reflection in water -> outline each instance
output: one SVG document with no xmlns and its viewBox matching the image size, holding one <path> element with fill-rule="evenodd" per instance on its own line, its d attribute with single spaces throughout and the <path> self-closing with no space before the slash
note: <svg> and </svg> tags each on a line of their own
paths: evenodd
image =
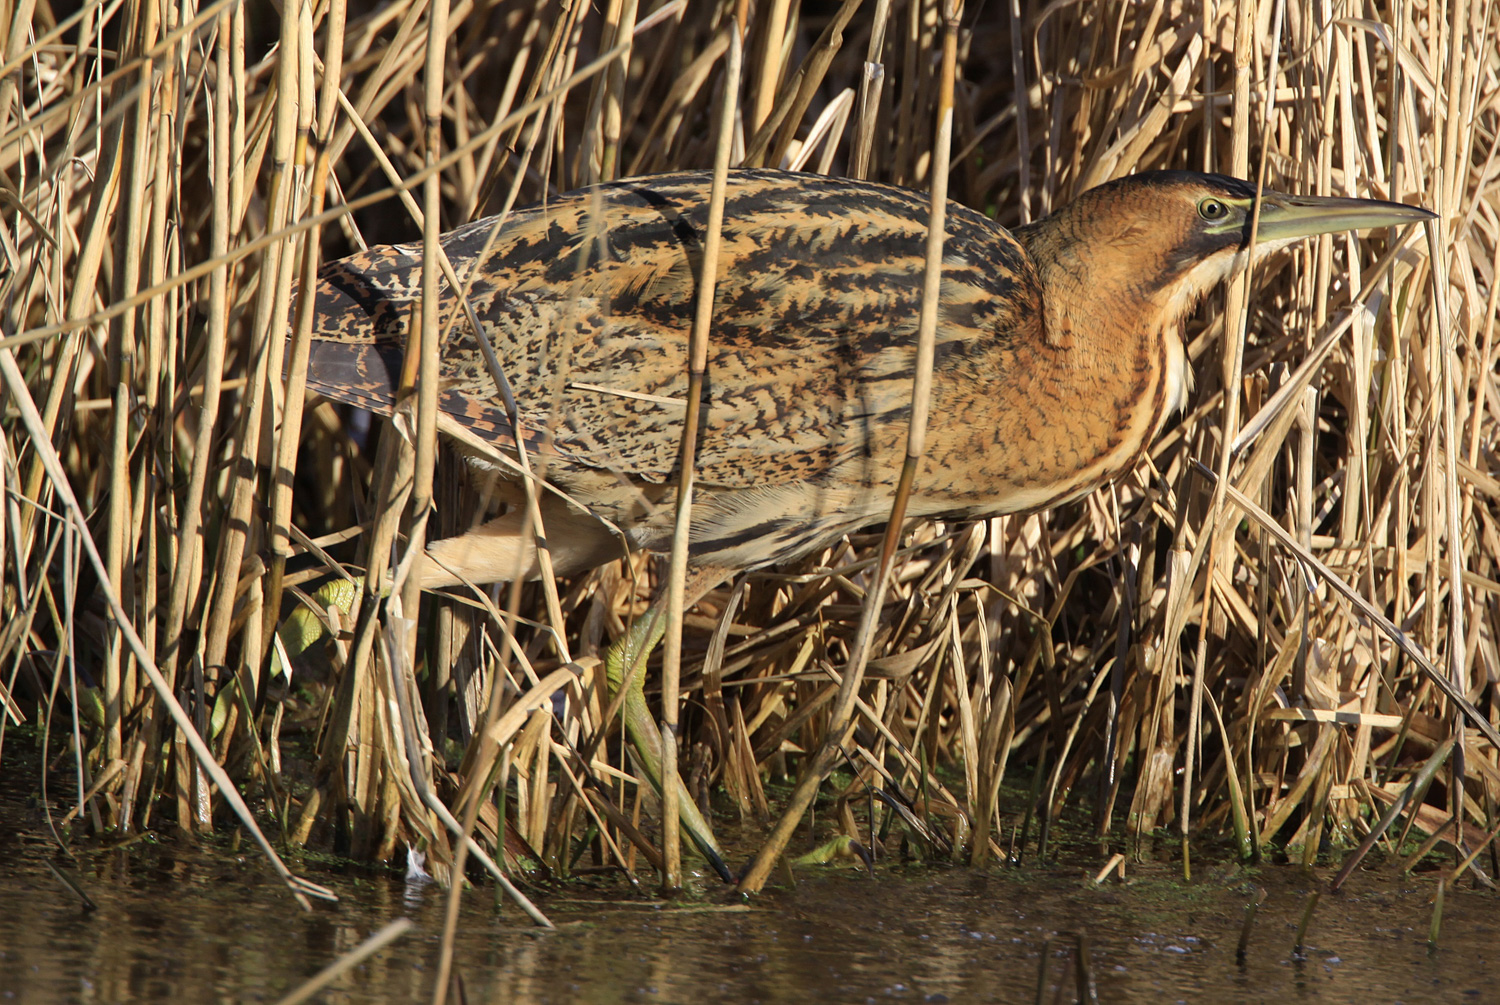
<svg viewBox="0 0 1500 1005">
<path fill-rule="evenodd" d="M 560 929 L 538 933 L 513 908 L 498 908 L 488 885 L 467 894 L 456 963 L 470 1002 L 617 1002 L 1034 1001 L 1043 946 L 1059 931 L 1087 935 L 1094 978 L 1102 1001 L 1305 998 L 1386 1000 L 1489 995 L 1496 975 L 1489 968 L 1495 932 L 1492 894 L 1449 891 L 1440 953 L 1430 955 L 1425 944 L 1432 881 L 1394 879 L 1390 867 L 1357 875 L 1343 894 L 1323 896 L 1311 927 L 1305 960 L 1292 960 L 1292 942 L 1302 906 L 1320 881 L 1284 866 L 1181 886 L 1172 866 L 1133 867 L 1130 884 L 1093 887 L 1082 868 L 969 871 L 934 867 L 882 868 L 876 881 L 845 869 L 805 870 L 796 890 L 772 891 L 747 907 L 706 881 L 699 899 L 664 905 L 622 900 L 618 884 L 589 880 L 534 894 Z M 74 874 L 100 907 L 87 914 L 43 865 L 49 850 L 24 812 L 0 815 L 0 1002 L 273 1001 L 396 916 L 411 917 L 417 930 L 346 975 L 318 1000 L 334 1003 L 408 1003 L 429 997 L 445 892 L 391 876 L 348 871 L 310 876 L 338 891 L 342 902 L 303 913 L 257 856 L 206 851 L 187 841 L 139 842 L 122 851 L 82 851 Z M 1072 937 L 1051 942 L 1046 999 L 1073 994 Z M 1240 921 L 1257 884 L 1266 888 L 1244 966 L 1234 959 Z"/>
</svg>

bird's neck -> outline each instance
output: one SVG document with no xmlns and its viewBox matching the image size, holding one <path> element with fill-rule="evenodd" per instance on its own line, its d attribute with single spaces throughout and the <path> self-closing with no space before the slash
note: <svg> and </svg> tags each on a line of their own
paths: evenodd
<svg viewBox="0 0 1500 1005">
<path fill-rule="evenodd" d="M 1104 235 L 1091 232 L 1089 224 L 1066 210 L 1017 231 L 1038 273 L 1043 299 L 1044 343 L 1057 364 L 1115 389 L 1126 383 L 1148 414 L 1136 416 L 1149 424 L 1149 439 L 1154 438 L 1170 415 L 1185 406 L 1193 379 L 1181 336 L 1182 324 L 1207 291 L 1222 277 L 1222 263 L 1205 262 L 1184 275 L 1162 259 L 1160 235 L 1154 235 L 1133 224 Z"/>
<path fill-rule="evenodd" d="M 1016 234 L 1036 268 L 1043 293 L 1047 345 L 1075 352 L 1074 365 L 1088 366 L 1097 357 L 1108 358 L 1143 350 L 1166 334 L 1175 334 L 1182 311 L 1174 304 L 1157 302 L 1162 292 L 1150 254 L 1132 254 L 1130 233 L 1104 244 L 1066 211 L 1017 230 Z M 1148 243 L 1142 234 L 1142 252 Z"/>
<path fill-rule="evenodd" d="M 1062 414 L 1055 396 L 1059 387 L 1068 388 L 1067 422 L 1033 425 L 1025 434 L 1033 441 L 1031 477 L 1049 493 L 1032 505 L 1048 505 L 1078 496 L 1129 469 L 1186 396 L 1188 376 L 1178 326 L 1184 309 L 1177 303 L 1158 300 L 1165 294 L 1149 262 L 1090 240 L 1066 214 L 1020 229 L 1017 234 L 1037 272 L 1043 303 L 1043 337 L 1031 344 L 1025 361 L 1011 377 L 1018 393 L 1031 398 L 1035 414 Z"/>
</svg>

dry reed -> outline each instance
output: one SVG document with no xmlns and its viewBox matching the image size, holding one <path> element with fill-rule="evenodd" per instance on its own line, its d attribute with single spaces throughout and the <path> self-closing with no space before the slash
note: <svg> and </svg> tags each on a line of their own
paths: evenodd
<svg viewBox="0 0 1500 1005">
<path fill-rule="evenodd" d="M 300 394 L 310 320 L 291 297 L 321 258 L 422 233 L 436 284 L 438 230 L 601 179 L 713 165 L 717 135 L 730 163 L 809 167 L 930 189 L 944 95 L 941 5 L 933 0 L 741 5 L 744 73 L 734 75 L 736 4 L 471 0 L 362 6 L 87 4 L 74 14 L 43 0 L 0 0 L 0 363 L 4 363 L 0 760 L 10 728 L 39 718 L 52 790 L 80 827 L 206 831 L 247 792 L 241 826 L 375 860 L 418 846 L 443 880 L 473 847 L 500 872 L 675 869 L 647 821 L 658 810 L 618 741 L 597 655 L 643 608 L 661 571 L 642 558 L 571 581 L 423 601 L 402 585 L 414 544 L 463 529 L 487 500 L 437 448 L 432 394 L 418 398 L 403 438 Z M 858 535 L 795 567 L 748 575 L 683 616 L 664 735 L 678 734 L 689 792 L 739 813 L 754 848 L 779 805 L 769 784 L 809 771 L 820 748 L 842 766 L 817 823 L 886 856 L 903 845 L 974 862 L 1012 858 L 1072 804 L 1091 812 L 1101 840 L 1135 847 L 1163 827 L 1186 839 L 1203 831 L 1232 833 L 1240 853 L 1313 861 L 1324 838 L 1392 844 L 1413 826 L 1454 850 L 1452 876 L 1493 865 L 1500 777 L 1493 738 L 1500 659 L 1500 401 L 1495 338 L 1500 257 L 1500 10 L 1486 3 L 1026 3 L 970 5 L 956 33 L 949 196 L 1019 225 L 1108 178 L 1155 167 L 1229 171 L 1282 190 L 1415 201 L 1440 214 L 1424 234 L 1317 238 L 1217 293 L 1187 333 L 1199 381 L 1189 409 L 1130 476 L 1079 504 L 978 526 L 906 526 L 883 591 L 877 535 Z M 276 629 L 295 605 L 333 629 L 333 641 L 288 665 Z M 464 320 L 414 317 L 408 386 L 427 388 L 440 327 Z M 877 603 L 864 674 L 841 691 L 864 603 Z M 1035 778 L 1030 799 L 1001 791 L 1020 765 Z"/>
</svg>

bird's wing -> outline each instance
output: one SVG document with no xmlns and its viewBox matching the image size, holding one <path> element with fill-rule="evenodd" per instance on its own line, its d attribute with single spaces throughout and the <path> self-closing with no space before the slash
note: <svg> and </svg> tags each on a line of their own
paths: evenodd
<svg viewBox="0 0 1500 1005">
<path fill-rule="evenodd" d="M 747 490 L 817 482 L 838 469 L 844 482 L 880 483 L 905 446 L 928 208 L 925 198 L 890 186 L 773 171 L 740 171 L 731 176 L 720 256 L 697 471 L 704 486 Z M 609 183 L 511 214 L 491 241 L 493 221 L 480 221 L 446 235 L 442 244 L 459 277 L 474 272 L 468 296 L 516 396 L 527 441 L 565 463 L 553 475 L 566 483 L 568 467 L 613 473 L 638 485 L 663 485 L 674 480 L 687 385 L 686 354 L 707 217 L 710 174 L 694 173 Z M 1016 344 L 1040 340 L 1041 304 L 1036 275 L 1014 239 L 977 212 L 950 206 L 933 418 L 935 443 L 950 426 L 962 437 L 973 422 L 962 412 L 1005 376 Z M 332 263 L 321 271 L 308 387 L 336 399 L 389 412 L 412 302 L 419 299 L 420 249 L 397 245 Z M 459 424 L 502 448 L 515 440 L 488 365 L 467 321 L 460 316 L 442 350 L 442 408 Z M 461 307 L 444 283 L 443 323 Z"/>
</svg>

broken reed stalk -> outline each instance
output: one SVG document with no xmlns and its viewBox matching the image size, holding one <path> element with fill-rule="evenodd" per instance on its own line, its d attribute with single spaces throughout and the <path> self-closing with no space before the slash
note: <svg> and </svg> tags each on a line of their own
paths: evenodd
<svg viewBox="0 0 1500 1005">
<path fill-rule="evenodd" d="M 1129 6 L 1040 8 L 1017 1 L 961 24 L 962 49 L 1010 52 L 1009 66 L 969 62 L 953 92 L 953 169 L 927 153 L 938 102 L 941 30 L 931 4 L 882 5 L 836 29 L 834 12 L 752 21 L 743 37 L 749 108 L 738 117 L 731 157 L 758 154 L 915 187 L 947 177 L 955 198 L 1015 225 L 1114 175 L 1158 167 L 1252 170 L 1281 189 L 1426 202 L 1445 216 L 1422 245 L 1331 237 L 1292 251 L 1297 266 L 1259 270 L 1187 331 L 1201 382 L 1191 406 L 1112 497 L 998 522 L 984 571 L 943 528 L 912 531 L 878 611 L 861 576 L 880 541 L 862 534 L 796 567 L 749 576 L 707 683 L 695 654 L 707 622 L 689 611 L 680 667 L 682 770 L 731 788 L 752 819 L 765 799 L 764 777 L 800 771 L 858 715 L 857 781 L 930 800 L 912 819 L 971 829 L 970 858 L 1028 808 L 1003 786 L 1008 764 L 1043 765 L 1050 815 L 1097 790 L 1103 827 L 1120 811 L 1126 838 L 1233 826 L 1250 842 L 1284 843 L 1288 820 L 1345 834 L 1455 734 L 1454 710 L 1484 732 L 1491 695 L 1469 704 L 1467 680 L 1496 677 L 1497 517 L 1494 308 L 1500 247 L 1491 174 L 1500 95 L 1489 69 L 1500 13 L 1392 7 L 1384 25 L 1294 17 L 1267 0 L 1149 12 Z M 83 728 L 64 793 L 83 808 L 72 826 L 211 826 L 209 774 L 142 667 L 147 658 L 238 786 L 292 800 L 293 840 L 326 845 L 342 832 L 375 855 L 433 825 L 401 801 L 383 746 L 396 736 L 372 701 L 329 702 L 360 681 L 347 637 L 334 643 L 334 676 L 261 677 L 279 597 L 353 554 L 346 531 L 370 513 L 368 443 L 328 406 L 286 411 L 272 473 L 260 472 L 288 290 L 321 242 L 329 253 L 414 236 L 379 202 L 441 177 L 445 226 L 489 210 L 488 191 L 525 203 L 612 173 L 705 167 L 730 54 L 723 7 L 666 5 L 636 18 L 650 45 L 599 30 L 611 14 L 578 6 L 519 16 L 487 2 L 454 9 L 441 82 L 448 149 L 435 158 L 415 87 L 427 50 L 425 5 L 354 6 L 341 42 L 333 10 L 292 18 L 272 55 L 237 6 L 220 1 L 185 23 L 159 4 L 128 26 L 96 6 L 62 19 L 45 1 L 0 52 L 0 170 L 22 182 L 4 206 L 7 243 L 0 335 L 39 406 L 39 427 L 4 414 L 7 568 L 0 620 L 0 730 L 37 711 L 70 720 L 97 697 L 106 711 L 100 733 Z M 638 613 L 650 584 L 631 585 L 631 568 L 544 590 L 514 589 L 512 617 L 481 601 L 448 678 L 431 675 L 432 710 L 432 800 L 476 811 L 476 841 L 495 842 L 518 804 L 542 861 L 572 862 L 589 803 L 614 832 L 594 850 L 609 861 L 648 848 L 629 765 L 600 737 L 608 710 L 582 688 L 550 710 L 558 662 L 600 650 Z M 91 629 L 104 595 L 55 598 L 72 522 L 54 520 L 64 477 L 109 560 L 121 640 Z M 907 661 L 854 683 L 849 719 L 830 715 L 864 609 L 882 624 L 868 657 Z M 1452 760 L 1463 808 L 1492 801 L 1492 736 Z M 1292 747 L 1282 699 L 1291 688 L 1320 716 Z M 292 785 L 312 743 L 326 752 L 327 784 L 310 792 Z M 330 191 L 296 145 L 314 110 Z M 1177 702 L 1180 678 L 1212 701 L 1207 731 Z M 1104 657 L 1113 655 L 1119 702 L 1087 701 Z M 1317 387 L 1315 450 L 1298 449 L 1305 389 Z M 1121 540 L 1143 542 L 1126 576 L 1105 575 Z M 879 829 L 851 799 L 831 826 Z M 932 770 L 959 769 L 980 791 L 950 792 Z M 356 650 L 376 645 L 373 605 L 357 624 Z M 289 445 L 301 440 L 296 493 L 286 492 Z M 43 436 L 58 447 L 55 475 L 32 450 Z M 1222 490 L 1194 473 L 1198 458 L 1224 476 Z M 191 62 L 199 41 L 214 52 L 208 75 Z M 376 567 L 390 554 L 391 527 L 376 534 Z M 629 35 L 632 5 L 621 0 L 617 32 Z M 430 848 L 440 875 L 458 852 Z M 1309 557 L 1329 572 L 1303 587 Z M 697 713 L 696 688 L 724 714 Z M 121 648 L 127 624 L 146 655 Z M 328 77 L 314 81 L 313 38 Z M 856 109 L 840 135 L 839 99 Z"/>
<path fill-rule="evenodd" d="M 1266 895 L 1265 888 L 1256 887 L 1256 897 L 1246 904 L 1236 948 L 1236 962 L 1243 966 L 1247 958 L 1248 948 L 1259 906 L 1264 902 Z"/>
<path fill-rule="evenodd" d="M 409 548 L 416 553 L 424 547 L 434 498 L 440 370 L 440 332 L 444 325 L 439 306 L 439 277 L 443 255 L 440 249 L 442 177 L 434 171 L 424 182 L 420 329 L 414 325 L 408 332 L 406 362 L 418 361 L 413 487 L 410 495 Z M 429 0 L 423 79 L 425 136 L 423 146 L 424 159 L 430 169 L 442 152 L 446 53 L 448 42 L 449 0 Z M 454 853 L 453 877 L 447 892 L 443 929 L 432 996 L 433 1005 L 443 1005 L 447 995 L 469 848 L 467 839 L 477 820 L 478 800 L 466 807 L 459 844 Z M 401 594 L 402 615 L 412 619 L 409 640 L 400 653 L 390 651 L 388 657 L 393 678 L 398 666 L 415 668 L 417 649 L 415 619 L 420 603 L 420 584 L 408 569 L 404 584 L 399 573 L 396 578 Z M 407 750 L 414 776 L 419 773 L 416 750 Z M 416 740 L 408 729 L 408 743 Z M 403 719 L 410 722 L 403 707 Z"/>
<path fill-rule="evenodd" d="M 1430 953 L 1439 949 L 1439 944 L 1445 896 L 1446 878 L 1441 876 L 1437 882 L 1436 890 L 1434 895 L 1432 912 L 1429 925 L 1427 944 Z"/>
<path fill-rule="evenodd" d="M 1450 737 L 1432 755 L 1394 801 L 1360 844 L 1350 855 L 1330 884 L 1330 891 L 1338 891 L 1376 843 L 1387 831 L 1408 805 L 1424 791 L 1442 765 L 1446 763 L 1454 745 L 1454 739 Z"/>
<path fill-rule="evenodd" d="M 740 85 L 744 4 L 729 25 L 730 41 L 721 105 L 715 128 L 716 137 L 710 198 L 688 354 L 688 382 L 685 415 L 678 457 L 679 479 L 667 585 L 667 625 L 664 639 L 660 727 L 662 754 L 662 841 L 664 860 L 663 889 L 670 892 L 681 887 L 681 860 L 678 786 L 669 781 L 678 775 L 678 731 L 683 622 L 694 478 L 710 332 L 714 316 L 714 306 L 728 179 Z"/>
<path fill-rule="evenodd" d="M 1322 892 L 1315 890 L 1308 894 L 1303 912 L 1296 932 L 1292 954 L 1294 959 L 1304 958 L 1305 954 L 1306 938 L 1314 912 Z"/>
</svg>

